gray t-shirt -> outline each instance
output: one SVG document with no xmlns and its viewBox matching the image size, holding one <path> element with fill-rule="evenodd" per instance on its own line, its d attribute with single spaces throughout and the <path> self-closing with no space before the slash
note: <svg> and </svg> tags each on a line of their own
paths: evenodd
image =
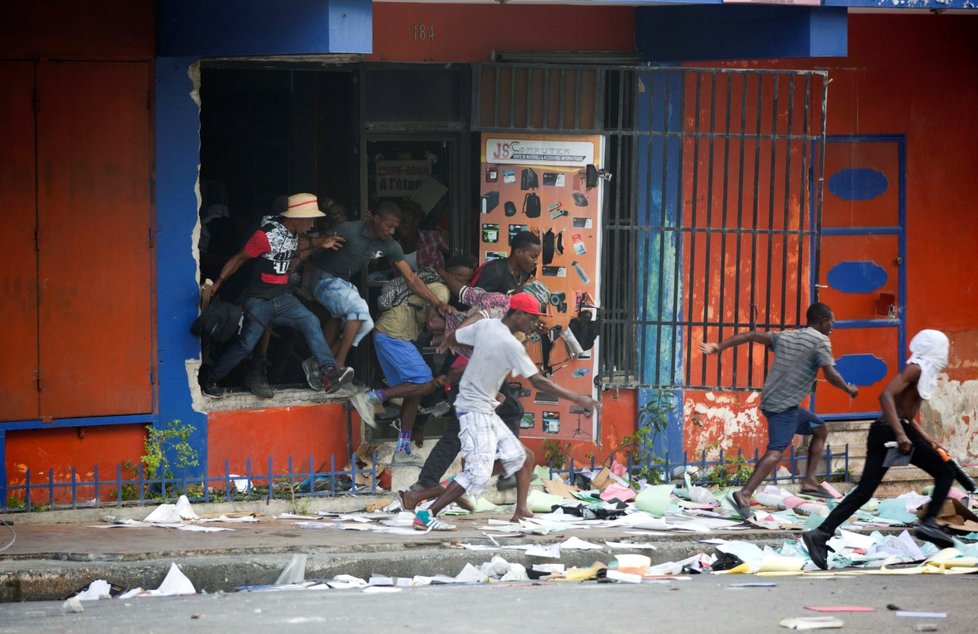
<svg viewBox="0 0 978 634">
<path fill-rule="evenodd" d="M 513 335 L 509 328 L 498 319 L 482 319 L 470 325 L 455 331 L 455 337 L 460 344 L 473 346 L 472 356 L 459 383 L 459 394 L 455 402 L 456 411 L 467 413 L 472 412 L 493 413 L 499 404 L 495 397 L 508 373 L 528 378 L 540 372 L 529 357 L 523 345 Z"/>
<path fill-rule="evenodd" d="M 367 219 L 342 223 L 334 231 L 346 240 L 339 250 L 318 249 L 308 260 L 319 271 L 335 277 L 347 280 L 364 269 L 369 262 L 380 257 L 386 257 L 393 264 L 404 259 L 404 254 L 400 245 L 392 238 L 383 241 L 372 238 Z"/>
<path fill-rule="evenodd" d="M 763 388 L 760 406 L 762 410 L 773 413 L 780 412 L 799 405 L 804 398 L 813 391 L 814 384 L 819 368 L 835 366 L 829 338 L 813 328 L 807 327 L 799 330 L 770 333 L 772 340 L 771 349 L 775 356 Z"/>
</svg>

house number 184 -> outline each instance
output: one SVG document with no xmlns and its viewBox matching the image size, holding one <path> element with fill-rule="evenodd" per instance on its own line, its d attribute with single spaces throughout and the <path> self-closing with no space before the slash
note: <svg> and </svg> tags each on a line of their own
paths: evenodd
<svg viewBox="0 0 978 634">
<path fill-rule="evenodd" d="M 434 25 L 428 25 L 421 23 L 417 23 L 413 25 L 413 39 L 416 41 L 422 41 L 433 40 L 435 36 Z"/>
</svg>

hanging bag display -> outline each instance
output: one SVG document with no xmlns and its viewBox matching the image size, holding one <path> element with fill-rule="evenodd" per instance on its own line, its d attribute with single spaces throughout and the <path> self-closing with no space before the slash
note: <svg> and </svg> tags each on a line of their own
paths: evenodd
<svg viewBox="0 0 978 634">
<path fill-rule="evenodd" d="M 539 197 L 536 193 L 529 192 L 524 196 L 523 211 L 528 218 L 536 218 L 540 217 L 541 211 L 541 203 Z"/>
</svg>

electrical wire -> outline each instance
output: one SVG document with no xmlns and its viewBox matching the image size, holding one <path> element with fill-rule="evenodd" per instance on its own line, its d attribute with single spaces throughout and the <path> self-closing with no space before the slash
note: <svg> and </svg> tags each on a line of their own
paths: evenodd
<svg viewBox="0 0 978 634">
<path fill-rule="evenodd" d="M 1 548 L 0 547 L 0 552 L 4 551 L 11 547 L 15 543 L 16 537 L 16 533 L 14 528 L 13 523 L 5 520 L 0 520 L 0 524 L 4 525 L 10 530 L 11 534 L 11 538 L 9 543 Z"/>
</svg>

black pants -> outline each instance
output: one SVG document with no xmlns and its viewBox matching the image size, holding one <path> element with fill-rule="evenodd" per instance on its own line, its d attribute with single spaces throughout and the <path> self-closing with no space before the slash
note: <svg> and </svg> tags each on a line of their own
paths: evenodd
<svg viewBox="0 0 978 634">
<path fill-rule="evenodd" d="M 458 419 L 453 410 L 452 421 L 430 453 L 423 466 L 418 479 L 418 485 L 424 489 L 438 484 L 460 451 L 461 445 L 459 436 L 460 428 Z M 512 394 L 505 382 L 500 391 L 506 397 L 506 401 L 500 406 L 498 413 L 509 429 L 518 437 L 522 415 L 522 408 L 515 394 Z"/>
<path fill-rule="evenodd" d="M 864 469 L 858 486 L 847 495 L 843 499 L 822 523 L 819 529 L 831 533 L 871 498 L 888 470 L 882 465 L 888 449 L 884 443 L 896 440 L 894 432 L 884 419 L 879 419 L 872 424 L 867 439 L 867 448 Z M 902 420 L 908 438 L 914 446 L 911 464 L 925 471 L 934 478 L 934 488 L 924 519 L 934 519 L 946 498 L 954 477 L 952 471 L 932 446 L 921 438 L 915 427 Z"/>
</svg>

